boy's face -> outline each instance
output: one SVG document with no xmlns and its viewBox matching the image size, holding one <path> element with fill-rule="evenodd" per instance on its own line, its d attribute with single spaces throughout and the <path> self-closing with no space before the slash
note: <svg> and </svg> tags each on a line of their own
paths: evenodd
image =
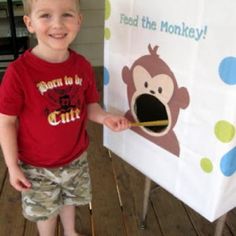
<svg viewBox="0 0 236 236">
<path fill-rule="evenodd" d="M 30 15 L 24 17 L 24 21 L 30 33 L 35 33 L 38 41 L 38 46 L 43 50 L 50 52 L 53 52 L 50 50 L 67 50 L 70 43 L 74 40 L 76 36 L 79 31 L 81 23 L 81 17 L 79 13 L 78 7 L 75 0 L 34 0 L 32 3 Z"/>
</svg>

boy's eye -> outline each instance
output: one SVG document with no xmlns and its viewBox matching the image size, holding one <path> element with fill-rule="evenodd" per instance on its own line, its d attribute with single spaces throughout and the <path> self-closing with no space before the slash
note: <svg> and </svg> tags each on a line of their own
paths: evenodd
<svg viewBox="0 0 236 236">
<path fill-rule="evenodd" d="M 63 16 L 66 17 L 72 17 L 74 16 L 70 13 L 64 13 Z"/>
<path fill-rule="evenodd" d="M 51 15 L 46 13 L 41 15 L 40 14 L 40 18 L 49 18 L 50 16 Z"/>
</svg>

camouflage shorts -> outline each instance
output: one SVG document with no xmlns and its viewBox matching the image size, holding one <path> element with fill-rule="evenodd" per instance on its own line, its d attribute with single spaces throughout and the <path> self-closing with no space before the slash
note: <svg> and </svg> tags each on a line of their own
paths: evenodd
<svg viewBox="0 0 236 236">
<path fill-rule="evenodd" d="M 21 167 L 26 176 L 29 180 L 33 186 L 27 191 L 22 193 L 22 201 L 23 215 L 31 221 L 46 220 L 51 217 L 55 216 L 59 213 L 60 209 L 63 205 L 83 205 L 88 204 L 91 200 L 91 188 L 89 172 L 87 158 L 87 153 L 85 152 L 77 159 L 71 163 L 63 167 L 47 169 L 48 168 L 39 168 L 28 165 L 22 163 Z"/>
</svg>

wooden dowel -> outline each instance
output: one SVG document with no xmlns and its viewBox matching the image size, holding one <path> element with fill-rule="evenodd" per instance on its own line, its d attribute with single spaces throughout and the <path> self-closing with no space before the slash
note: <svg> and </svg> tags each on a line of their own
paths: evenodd
<svg viewBox="0 0 236 236">
<path fill-rule="evenodd" d="M 168 125 L 168 120 L 158 120 L 160 121 L 155 121 L 139 122 L 135 122 L 130 124 L 130 126 L 164 126 Z"/>
</svg>

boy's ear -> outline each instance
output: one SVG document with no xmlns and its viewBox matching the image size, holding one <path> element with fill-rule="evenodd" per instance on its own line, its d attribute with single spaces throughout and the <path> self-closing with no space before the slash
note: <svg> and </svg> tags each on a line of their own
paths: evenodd
<svg viewBox="0 0 236 236">
<path fill-rule="evenodd" d="M 78 30 L 80 30 L 83 20 L 83 16 L 80 12 L 78 22 L 78 28 L 79 26 Z"/>
<path fill-rule="evenodd" d="M 80 12 L 79 17 L 79 24 L 81 25 L 83 21 L 83 16 Z"/>
<path fill-rule="evenodd" d="M 32 26 L 31 19 L 29 16 L 25 15 L 23 16 L 23 20 L 27 28 L 30 33 L 34 33 L 34 30 Z"/>
</svg>

